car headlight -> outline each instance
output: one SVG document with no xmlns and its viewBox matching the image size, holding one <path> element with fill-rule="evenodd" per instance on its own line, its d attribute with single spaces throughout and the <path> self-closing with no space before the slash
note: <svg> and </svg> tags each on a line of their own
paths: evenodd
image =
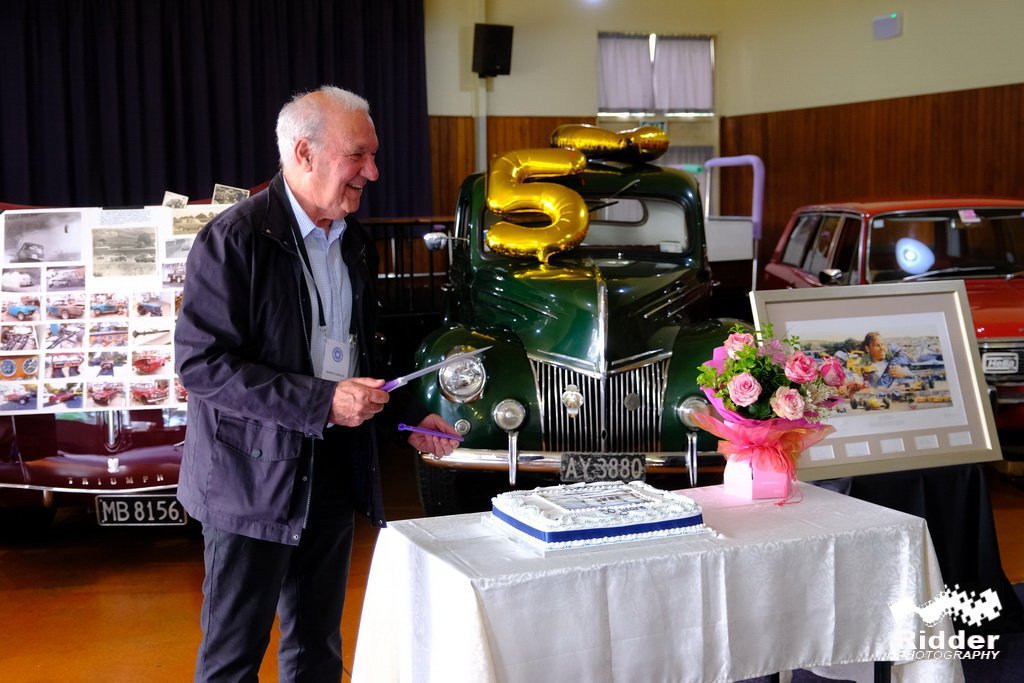
<svg viewBox="0 0 1024 683">
<path fill-rule="evenodd" d="M 691 414 L 698 412 L 710 415 L 712 411 L 710 404 L 705 398 L 698 396 L 690 396 L 682 401 L 676 410 L 677 417 L 687 427 L 695 430 L 700 428 L 698 424 L 692 419 Z"/>
<path fill-rule="evenodd" d="M 496 404 L 492 412 L 492 418 L 496 425 L 506 432 L 515 431 L 520 427 L 525 419 L 526 413 L 525 407 L 519 402 L 513 399 L 506 399 Z"/>
<path fill-rule="evenodd" d="M 467 403 L 478 399 L 482 394 L 486 381 L 486 373 L 482 361 L 476 356 L 457 360 L 443 367 L 438 373 L 438 384 L 442 393 L 447 400 L 456 403 Z M 446 357 L 473 350 L 471 346 L 457 346 L 448 353 Z"/>
</svg>

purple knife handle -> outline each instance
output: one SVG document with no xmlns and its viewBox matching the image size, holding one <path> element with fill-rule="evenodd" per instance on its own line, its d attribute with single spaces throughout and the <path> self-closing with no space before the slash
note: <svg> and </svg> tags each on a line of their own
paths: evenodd
<svg viewBox="0 0 1024 683">
<path fill-rule="evenodd" d="M 462 436 L 427 429 L 403 424 L 399 424 L 397 428 L 401 431 L 406 431 L 415 432 L 447 439 L 455 440 L 460 442 L 464 440 Z"/>
<path fill-rule="evenodd" d="M 388 381 L 383 385 L 379 389 L 389 392 L 401 386 L 400 379 L 394 379 Z"/>
</svg>

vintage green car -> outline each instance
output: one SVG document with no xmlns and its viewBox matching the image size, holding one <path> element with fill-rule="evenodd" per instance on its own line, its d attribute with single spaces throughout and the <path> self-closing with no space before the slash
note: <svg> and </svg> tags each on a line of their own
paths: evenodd
<svg viewBox="0 0 1024 683">
<path fill-rule="evenodd" d="M 644 128 L 613 134 L 585 125 L 555 132 L 552 142 L 571 149 L 521 150 L 496 159 L 488 173 L 469 176 L 459 190 L 453 234 L 427 234 L 428 248 L 448 248 L 451 262 L 442 326 L 428 335 L 416 353 L 415 367 L 425 367 L 461 352 L 489 347 L 484 353 L 457 361 L 415 381 L 412 388 L 427 406 L 450 421 L 465 438 L 453 454 L 440 460 L 424 454 L 418 464 L 424 511 L 435 515 L 489 505 L 483 470 L 508 472 L 503 488 L 586 479 L 655 477 L 671 472 L 683 486 L 688 469 L 694 482 L 697 451 L 713 451 L 715 442 L 688 421 L 690 410 L 707 411 L 706 399 L 695 383 L 698 368 L 724 340 L 733 321 L 714 320 L 711 272 L 707 261 L 702 209 L 697 183 L 689 173 L 648 163 L 664 133 Z"/>
</svg>

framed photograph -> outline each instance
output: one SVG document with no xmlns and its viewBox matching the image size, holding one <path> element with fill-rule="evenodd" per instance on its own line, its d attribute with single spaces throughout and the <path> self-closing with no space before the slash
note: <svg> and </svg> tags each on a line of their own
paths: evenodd
<svg viewBox="0 0 1024 683">
<path fill-rule="evenodd" d="M 750 292 L 756 327 L 771 324 L 776 337 L 798 336 L 803 351 L 817 358 L 837 357 L 845 368 L 845 383 L 839 388 L 840 399 L 828 421 L 836 430 L 826 440 L 804 452 L 798 464 L 799 479 L 812 480 L 1002 459 L 965 288 L 962 280 L 762 291 Z"/>
</svg>

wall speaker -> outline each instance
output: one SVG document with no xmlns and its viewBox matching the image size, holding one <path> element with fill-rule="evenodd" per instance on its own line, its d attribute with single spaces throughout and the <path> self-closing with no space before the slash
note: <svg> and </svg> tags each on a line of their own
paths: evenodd
<svg viewBox="0 0 1024 683">
<path fill-rule="evenodd" d="M 513 27 L 508 25 L 486 24 L 475 24 L 473 50 L 472 70 L 482 78 L 500 75 L 510 74 Z"/>
</svg>

